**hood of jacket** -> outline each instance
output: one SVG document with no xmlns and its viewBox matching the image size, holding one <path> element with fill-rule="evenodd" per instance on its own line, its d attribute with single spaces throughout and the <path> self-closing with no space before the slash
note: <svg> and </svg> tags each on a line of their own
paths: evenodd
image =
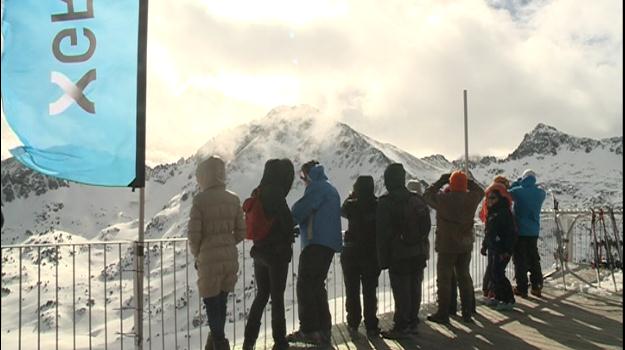
<svg viewBox="0 0 625 350">
<path fill-rule="evenodd" d="M 328 178 L 325 173 L 324 167 L 321 165 L 314 165 L 316 166 L 312 167 L 308 174 L 309 179 L 313 182 L 318 181 L 324 181 L 328 180 Z"/>
<path fill-rule="evenodd" d="M 225 187 L 226 181 L 225 162 L 220 157 L 212 156 L 207 159 L 199 163 L 196 170 L 196 176 L 199 187 L 202 191 L 214 187 Z"/>
<path fill-rule="evenodd" d="M 372 176 L 359 176 L 356 181 L 353 188 L 356 198 L 360 198 L 364 199 L 369 198 L 375 198 L 374 181 Z"/>
<path fill-rule="evenodd" d="M 265 166 L 262 178 L 260 182 L 260 186 L 274 186 L 280 189 L 283 197 L 287 196 L 292 186 L 294 178 L 294 168 L 292 163 L 287 159 L 271 159 L 265 163 Z"/>
<path fill-rule="evenodd" d="M 522 187 L 533 187 L 536 185 L 537 181 L 536 177 L 532 175 L 529 175 L 525 177 L 520 182 Z"/>
<path fill-rule="evenodd" d="M 405 179 L 406 173 L 404 169 L 402 164 L 398 163 L 394 163 L 389 165 L 386 169 L 384 173 L 384 181 L 386 189 L 390 192 L 401 189 L 405 188 Z"/>
</svg>

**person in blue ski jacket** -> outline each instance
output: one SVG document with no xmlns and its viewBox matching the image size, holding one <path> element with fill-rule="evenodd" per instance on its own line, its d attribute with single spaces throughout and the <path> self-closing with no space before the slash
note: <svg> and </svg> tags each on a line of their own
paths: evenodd
<svg viewBox="0 0 625 350">
<path fill-rule="evenodd" d="M 325 174 L 324 169 L 317 161 L 309 161 L 301 167 L 300 177 L 306 185 L 304 195 L 292 206 L 292 213 L 294 220 L 299 226 L 302 251 L 299 260 L 297 287 L 300 329 L 286 337 L 289 342 L 306 343 L 322 346 L 328 346 L 331 341 L 331 318 L 325 281 L 333 258 L 336 252 L 340 252 L 342 247 L 341 216 L 341 207 L 340 196 Z"/>
<path fill-rule="evenodd" d="M 540 298 L 543 284 L 543 278 L 540 263 L 540 257 L 538 252 L 537 243 L 540 231 L 540 215 L 543 203 L 546 197 L 546 192 L 536 185 L 537 181 L 536 175 L 534 171 L 528 169 L 523 173 L 522 177 L 515 182 L 511 184 L 509 192 L 514 201 L 514 213 L 516 222 L 518 226 L 518 239 L 515 246 L 513 259 L 515 266 L 515 274 L 516 286 L 514 290 L 515 294 L 523 297 L 527 297 L 528 291 L 528 279 L 527 274 L 530 273 L 531 293 Z"/>
</svg>

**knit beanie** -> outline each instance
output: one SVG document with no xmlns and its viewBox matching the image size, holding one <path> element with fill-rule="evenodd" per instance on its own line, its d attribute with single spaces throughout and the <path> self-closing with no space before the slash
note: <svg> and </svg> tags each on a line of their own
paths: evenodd
<svg viewBox="0 0 625 350">
<path fill-rule="evenodd" d="M 467 177 L 465 173 L 461 171 L 455 171 L 451 174 L 449 182 L 450 184 L 450 188 L 452 192 L 467 192 L 468 188 L 468 182 Z"/>
<path fill-rule="evenodd" d="M 505 176 L 501 175 L 497 175 L 493 180 L 493 183 L 499 183 L 503 185 L 507 188 L 511 187 L 510 186 L 510 182 Z"/>
</svg>

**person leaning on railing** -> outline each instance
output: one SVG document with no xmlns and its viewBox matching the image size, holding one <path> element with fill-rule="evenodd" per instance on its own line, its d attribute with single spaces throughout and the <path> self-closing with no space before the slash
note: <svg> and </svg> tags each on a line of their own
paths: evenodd
<svg viewBox="0 0 625 350">
<path fill-rule="evenodd" d="M 240 201 L 237 195 L 227 190 L 225 186 L 226 181 L 225 164 L 221 158 L 213 156 L 197 164 L 196 176 L 200 191 L 193 199 L 188 226 L 188 237 L 190 250 L 195 259 L 195 264 L 198 276 L 198 289 L 205 305 L 211 332 L 208 337 L 205 349 L 224 350 L 230 350 L 229 342 L 225 335 L 226 310 L 228 293 L 233 291 L 237 280 L 238 264 L 238 251 L 236 245 L 244 239 L 246 230 Z"/>
</svg>

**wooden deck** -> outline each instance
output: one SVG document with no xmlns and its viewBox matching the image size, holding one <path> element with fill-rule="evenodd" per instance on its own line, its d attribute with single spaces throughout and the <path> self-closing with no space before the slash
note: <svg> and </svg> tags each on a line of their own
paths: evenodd
<svg viewBox="0 0 625 350">
<path fill-rule="evenodd" d="M 479 306 L 477 315 L 473 324 L 467 324 L 458 319 L 452 319 L 451 325 L 447 327 L 429 322 L 421 322 L 418 335 L 404 341 L 377 340 L 369 342 L 364 335 L 364 329 L 360 330 L 361 336 L 356 339 L 350 338 L 345 325 L 335 326 L 333 330 L 333 344 L 335 349 L 351 349 L 364 350 L 381 349 L 385 350 L 406 349 L 501 349 L 505 350 L 522 349 L 623 349 L 623 308 L 622 295 L 604 296 L 598 297 L 577 292 L 544 288 L 542 299 L 532 298 L 525 299 L 517 298 L 517 305 L 512 312 L 499 312 L 485 306 Z M 392 326 L 392 314 L 387 314 L 381 317 L 381 327 L 386 330 Z M 292 349 L 307 349 L 297 346 Z"/>
</svg>

